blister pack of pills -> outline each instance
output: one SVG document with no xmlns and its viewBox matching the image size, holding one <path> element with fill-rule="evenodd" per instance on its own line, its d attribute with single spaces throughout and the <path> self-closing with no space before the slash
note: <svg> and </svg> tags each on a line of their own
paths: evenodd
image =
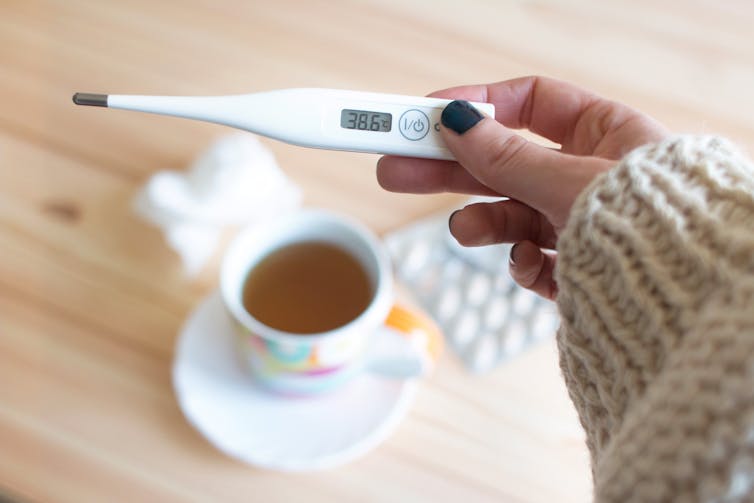
<svg viewBox="0 0 754 503">
<path fill-rule="evenodd" d="M 460 247 L 448 230 L 448 212 L 410 225 L 385 236 L 385 241 L 393 261 L 397 278 L 409 290 L 424 309 L 435 319 L 442 329 L 449 347 L 464 363 L 469 370 L 476 372 L 487 372 L 501 362 L 523 352 L 534 343 L 554 336 L 559 320 L 554 304 L 515 284 L 508 272 L 509 244 L 472 248 Z"/>
</svg>

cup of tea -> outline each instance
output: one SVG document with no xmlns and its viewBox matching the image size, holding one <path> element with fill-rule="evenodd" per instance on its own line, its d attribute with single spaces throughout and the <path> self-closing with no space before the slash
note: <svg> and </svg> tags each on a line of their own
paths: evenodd
<svg viewBox="0 0 754 503">
<path fill-rule="evenodd" d="M 442 346 L 441 334 L 433 322 L 419 312 L 394 303 L 392 272 L 388 254 L 376 236 L 362 224 L 348 217 L 321 210 L 302 210 L 242 230 L 227 249 L 221 268 L 221 291 L 224 304 L 233 321 L 240 358 L 253 374 L 257 382 L 269 390 L 287 395 L 309 395 L 334 390 L 362 372 L 374 372 L 389 378 L 405 378 L 423 375 L 437 357 Z M 402 335 L 403 349 L 391 355 L 375 356 L 373 349 L 385 335 L 385 326 Z"/>
</svg>

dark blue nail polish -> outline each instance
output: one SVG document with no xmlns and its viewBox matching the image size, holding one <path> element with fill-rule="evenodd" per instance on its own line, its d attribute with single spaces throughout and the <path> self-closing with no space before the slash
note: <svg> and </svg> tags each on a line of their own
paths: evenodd
<svg viewBox="0 0 754 503">
<path fill-rule="evenodd" d="M 441 115 L 441 121 L 443 125 L 459 134 L 463 134 L 484 118 L 483 114 L 467 101 L 461 100 L 456 100 L 449 103 L 444 109 Z"/>
<path fill-rule="evenodd" d="M 448 226 L 450 230 L 452 223 L 452 221 L 455 215 L 461 211 L 461 209 L 456 209 L 458 210 L 453 211 L 449 217 L 448 222 Z"/>
<path fill-rule="evenodd" d="M 509 254 L 509 265 L 513 267 L 517 266 L 516 265 L 516 257 L 517 253 L 516 252 L 518 248 L 519 250 L 519 244 L 521 243 L 515 243 L 511 248 Z"/>
</svg>

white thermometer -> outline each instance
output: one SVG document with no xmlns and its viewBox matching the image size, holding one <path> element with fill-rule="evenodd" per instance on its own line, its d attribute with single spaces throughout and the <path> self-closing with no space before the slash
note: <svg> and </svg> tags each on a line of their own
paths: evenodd
<svg viewBox="0 0 754 503">
<path fill-rule="evenodd" d="M 112 95 L 77 93 L 72 97 L 75 104 L 146 112 L 201 120 L 230 126 L 296 145 L 317 148 L 450 160 L 454 158 L 441 139 L 439 125 L 441 112 L 451 100 L 331 89 L 301 88 L 280 90 L 241 95 L 202 97 Z M 474 102 L 474 107 L 493 118 L 495 111 L 493 104 Z"/>
</svg>

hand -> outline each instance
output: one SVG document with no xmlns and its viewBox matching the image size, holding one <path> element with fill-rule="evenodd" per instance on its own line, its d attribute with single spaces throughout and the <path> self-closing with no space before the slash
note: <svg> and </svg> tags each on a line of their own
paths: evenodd
<svg viewBox="0 0 754 503">
<path fill-rule="evenodd" d="M 443 110 L 441 135 L 458 162 L 385 156 L 377 164 L 377 178 L 383 188 L 397 192 L 425 193 L 448 192 L 509 197 L 499 202 L 472 204 L 452 214 L 449 223 L 451 233 L 463 246 L 479 246 L 497 243 L 516 243 L 511 252 L 510 273 L 519 284 L 553 300 L 558 290 L 552 276 L 556 260 L 555 247 L 558 235 L 565 225 L 575 199 L 595 176 L 611 167 L 629 151 L 643 144 L 658 141 L 667 135 L 665 128 L 652 119 L 624 105 L 604 99 L 566 83 L 543 77 L 526 77 L 488 85 L 458 87 L 436 92 L 429 96 L 451 99 L 494 103 L 496 110 L 495 118 L 487 118 L 463 101 L 454 101 Z M 507 128 L 519 129 L 524 128 L 561 145 L 560 150 L 549 149 L 526 140 Z"/>
</svg>

